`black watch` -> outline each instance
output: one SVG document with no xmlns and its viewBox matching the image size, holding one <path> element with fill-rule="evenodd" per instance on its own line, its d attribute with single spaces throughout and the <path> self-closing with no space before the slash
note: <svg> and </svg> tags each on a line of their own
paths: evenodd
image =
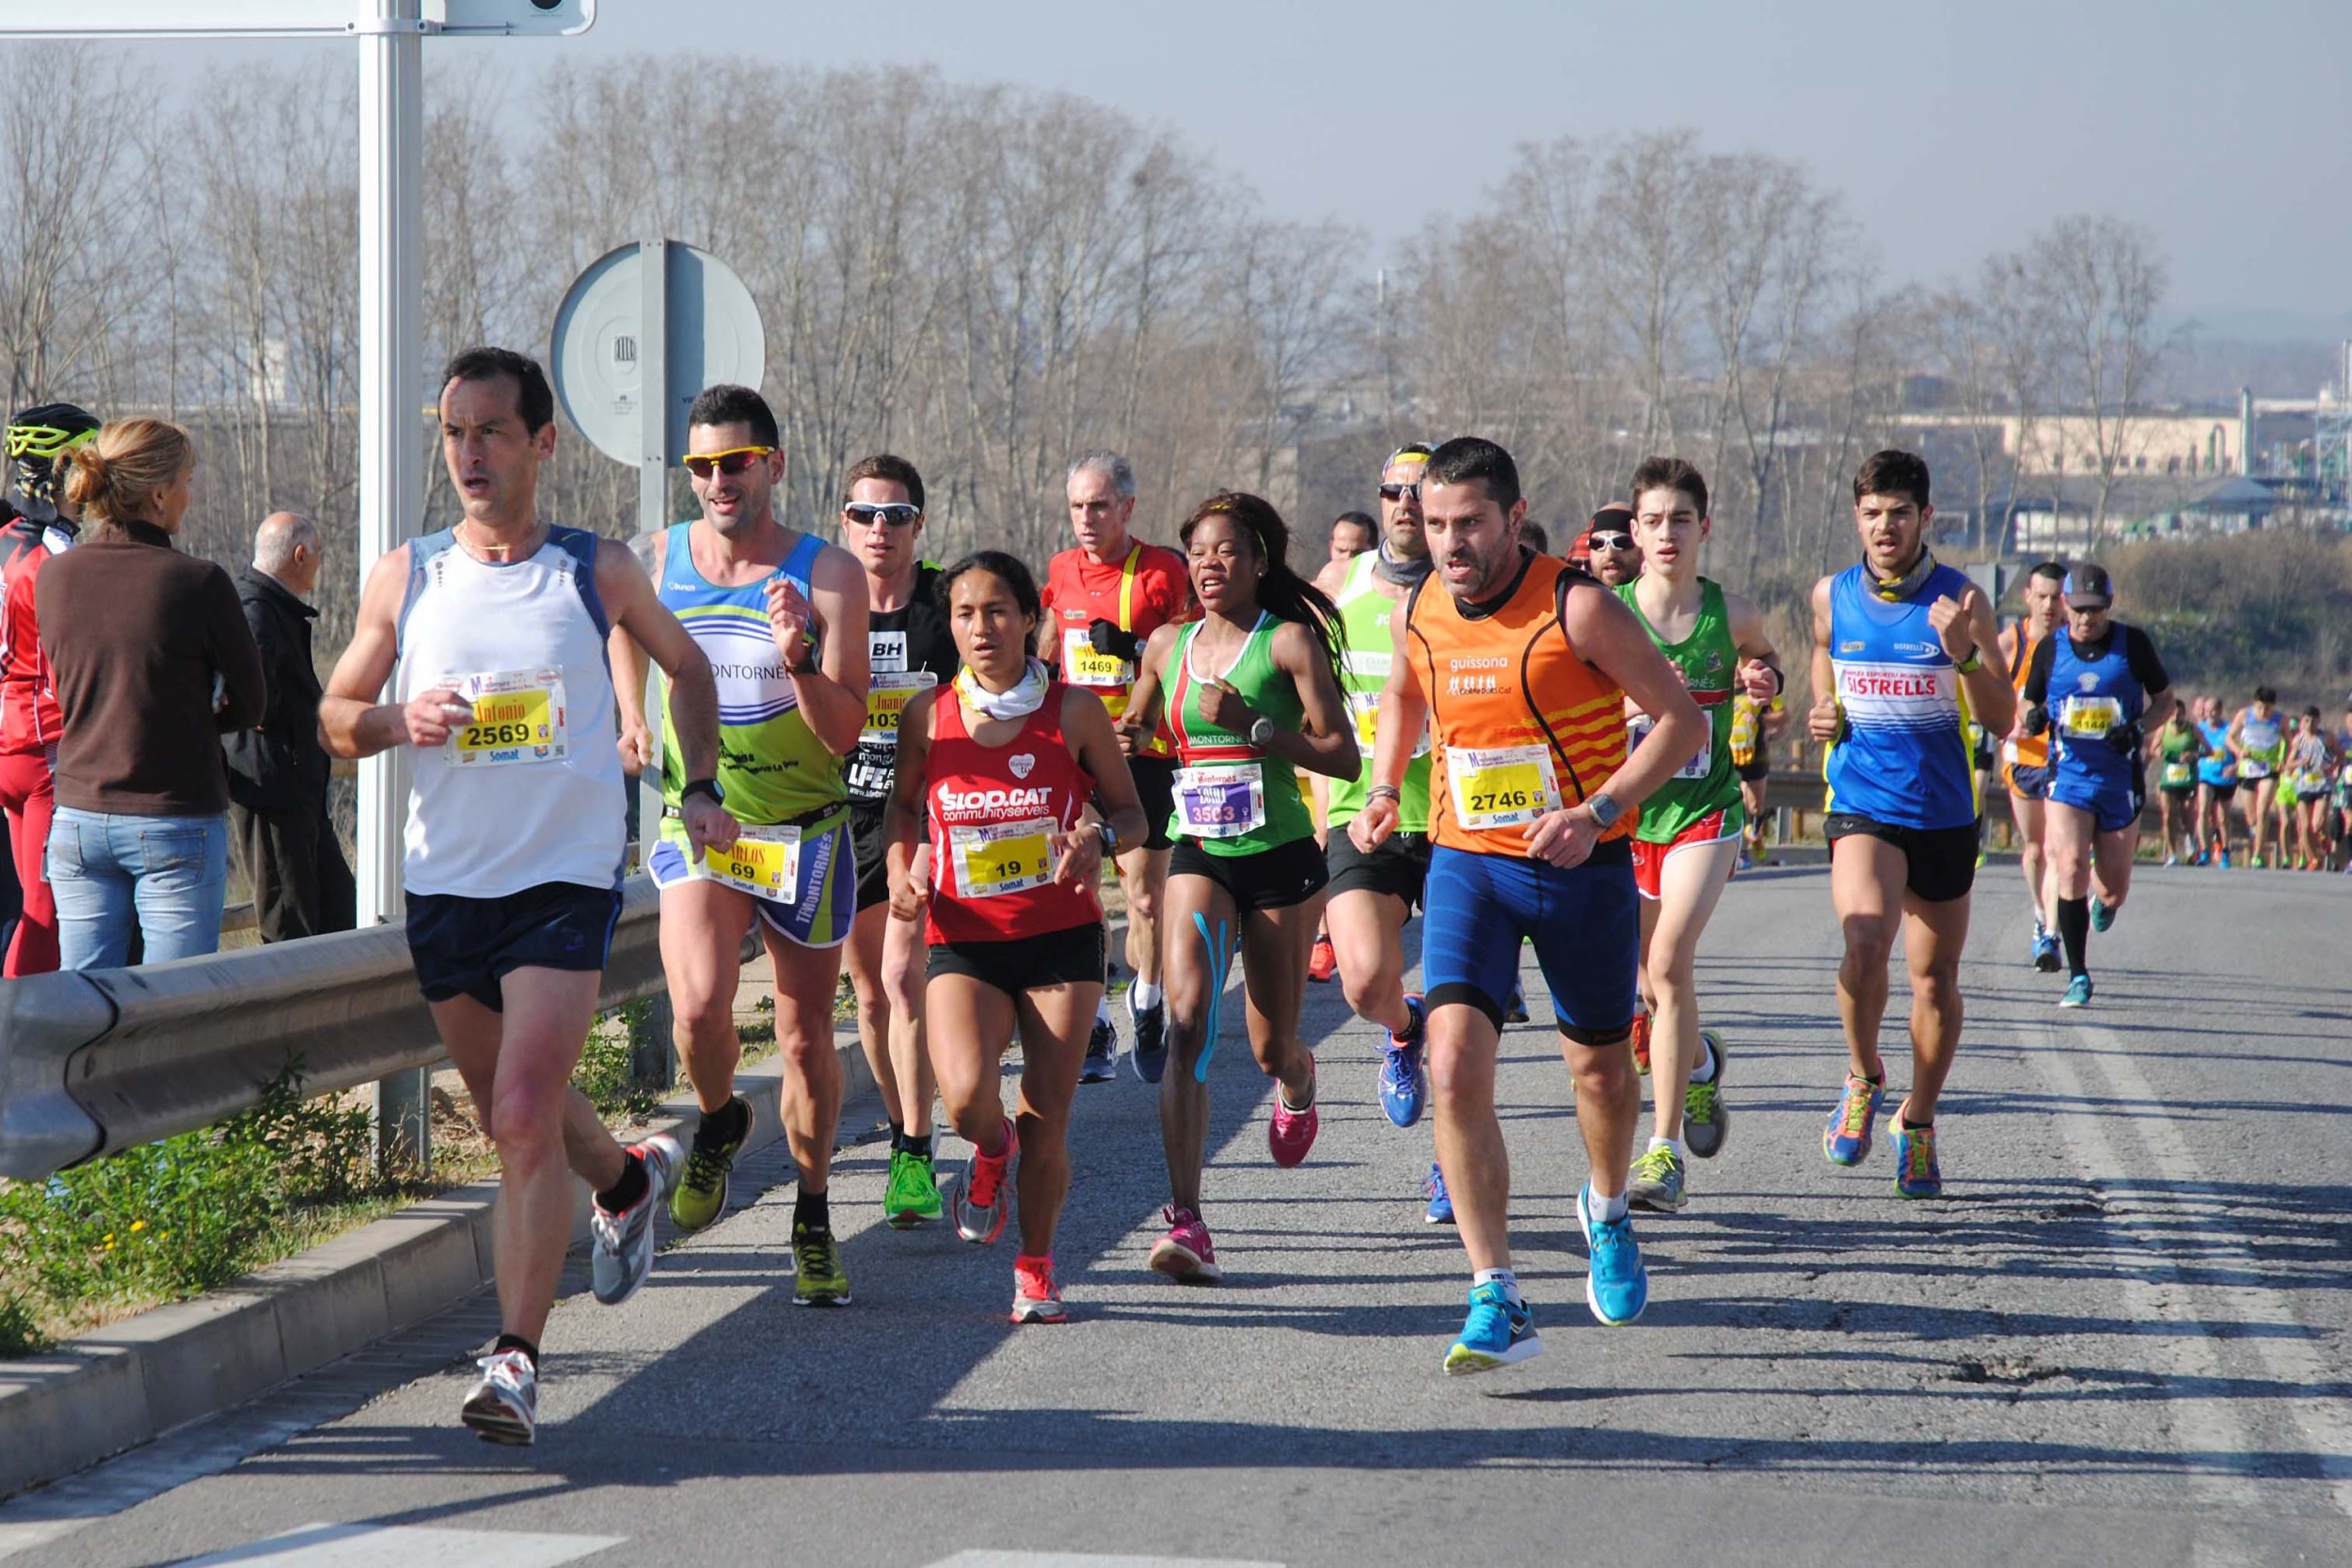
<svg viewBox="0 0 2352 1568">
<path fill-rule="evenodd" d="M 680 792 L 681 806 L 686 799 L 699 794 L 707 797 L 715 804 L 723 805 L 724 800 L 723 790 L 715 778 L 705 778 L 690 781 L 683 785 Z"/>
</svg>

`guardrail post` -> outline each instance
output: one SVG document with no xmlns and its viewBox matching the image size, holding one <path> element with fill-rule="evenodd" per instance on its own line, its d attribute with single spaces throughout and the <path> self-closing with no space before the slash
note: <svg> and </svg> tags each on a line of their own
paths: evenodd
<svg viewBox="0 0 2352 1568">
<path fill-rule="evenodd" d="M 405 1070 L 375 1083 L 374 1156 L 379 1173 L 402 1170 L 421 1174 L 431 1169 L 430 1101 L 430 1068 Z"/>
<path fill-rule="evenodd" d="M 665 1090 L 674 1086 L 676 1075 L 675 1054 L 673 1044 L 675 1017 L 669 992 L 665 989 L 649 997 L 644 1022 L 632 1037 L 632 1080 L 640 1086 Z"/>
</svg>

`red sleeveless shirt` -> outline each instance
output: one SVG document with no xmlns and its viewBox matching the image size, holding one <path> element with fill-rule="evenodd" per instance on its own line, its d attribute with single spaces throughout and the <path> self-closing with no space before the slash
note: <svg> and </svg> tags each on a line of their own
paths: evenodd
<svg viewBox="0 0 2352 1568">
<path fill-rule="evenodd" d="M 933 869 L 927 938 L 930 942 L 992 942 L 1032 937 L 1103 922 L 1103 910 L 1092 887 L 1071 887 L 1051 880 L 1057 855 L 1050 837 L 1073 826 L 1094 791 L 1094 782 L 1072 754 L 1059 722 L 1065 686 L 1056 679 L 1009 745 L 984 747 L 971 736 L 953 685 L 938 689 L 927 769 L 927 810 Z"/>
</svg>

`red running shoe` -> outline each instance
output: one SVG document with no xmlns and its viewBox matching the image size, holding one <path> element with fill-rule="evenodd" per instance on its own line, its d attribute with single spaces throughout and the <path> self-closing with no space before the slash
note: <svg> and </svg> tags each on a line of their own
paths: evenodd
<svg viewBox="0 0 2352 1568">
<path fill-rule="evenodd" d="M 1322 983 L 1332 979 L 1336 972 L 1336 954 L 1327 932 L 1318 932 L 1311 951 L 1309 976 L 1311 981 Z"/>
<path fill-rule="evenodd" d="M 1293 1109 L 1285 1101 L 1283 1090 L 1278 1082 L 1269 1130 L 1269 1146 L 1272 1158 L 1279 1167 L 1291 1168 L 1302 1164 L 1314 1143 L 1319 1128 L 1319 1114 L 1313 1100 L 1304 1109 Z M 1314 1056 L 1310 1053 L 1311 1095 L 1313 1083 Z"/>
</svg>

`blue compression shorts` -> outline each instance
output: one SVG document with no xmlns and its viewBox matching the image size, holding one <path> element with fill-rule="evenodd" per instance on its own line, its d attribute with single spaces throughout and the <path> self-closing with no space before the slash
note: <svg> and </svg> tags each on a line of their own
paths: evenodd
<svg viewBox="0 0 2352 1568">
<path fill-rule="evenodd" d="M 1532 940 L 1562 1034 L 1581 1043 L 1601 1043 L 1621 1037 L 1631 1027 L 1636 1003 L 1640 914 L 1629 840 L 1604 843 L 1582 865 L 1565 870 L 1542 862 L 1438 847 L 1432 851 L 1423 901 L 1422 943 L 1425 1004 L 1431 1009 L 1454 1002 L 1475 1006 L 1499 1026 L 1518 975 L 1521 942 Z"/>
</svg>

